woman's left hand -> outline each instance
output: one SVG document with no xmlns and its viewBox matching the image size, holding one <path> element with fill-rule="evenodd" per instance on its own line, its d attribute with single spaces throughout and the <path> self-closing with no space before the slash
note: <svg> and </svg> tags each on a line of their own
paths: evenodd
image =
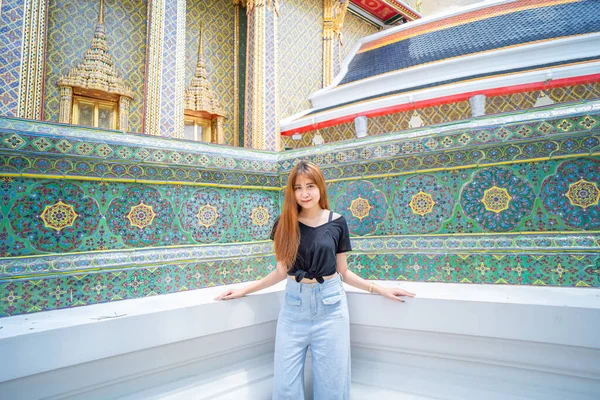
<svg viewBox="0 0 600 400">
<path fill-rule="evenodd" d="M 415 295 L 414 293 L 395 287 L 389 288 L 378 286 L 377 288 L 377 292 L 384 297 L 394 300 L 403 302 L 405 301 L 400 297 L 404 296 L 413 298 Z"/>
</svg>

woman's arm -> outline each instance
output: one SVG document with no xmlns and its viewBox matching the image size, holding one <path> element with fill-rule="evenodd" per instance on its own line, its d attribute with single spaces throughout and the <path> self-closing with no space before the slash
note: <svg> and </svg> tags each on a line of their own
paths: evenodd
<svg viewBox="0 0 600 400">
<path fill-rule="evenodd" d="M 287 271 L 286 267 L 277 262 L 276 269 L 260 280 L 252 283 L 240 289 L 230 289 L 225 291 L 215 298 L 215 300 L 228 300 L 242 297 L 246 295 L 269 287 L 281 281 L 287 277 Z"/>
<path fill-rule="evenodd" d="M 360 277 L 348 269 L 346 253 L 338 253 L 336 256 L 337 271 L 341 274 L 344 282 L 354 287 L 367 291 L 372 291 L 372 292 L 394 300 L 405 301 L 397 296 L 402 296 L 415 297 L 415 294 L 398 288 L 385 288 L 377 285 Z"/>
</svg>

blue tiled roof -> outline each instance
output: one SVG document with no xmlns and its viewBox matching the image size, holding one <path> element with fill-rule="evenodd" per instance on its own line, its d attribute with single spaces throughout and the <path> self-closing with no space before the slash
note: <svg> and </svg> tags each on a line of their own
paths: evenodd
<svg viewBox="0 0 600 400">
<path fill-rule="evenodd" d="M 348 71 L 340 84 L 348 83 L 385 73 L 435 61 L 541 40 L 570 36 L 600 31 L 600 0 L 583 0 L 579 2 L 516 11 L 505 15 L 497 16 L 415 36 L 358 54 L 350 62 Z"/>
<path fill-rule="evenodd" d="M 337 104 L 332 106 L 315 109 L 305 115 L 311 115 L 330 110 L 374 99 L 428 88 L 453 83 L 457 83 L 480 78 L 497 76 L 509 73 L 522 72 L 542 68 L 546 68 L 581 62 L 596 61 L 600 60 L 600 57 L 590 57 L 586 58 L 565 60 L 558 62 L 549 63 L 507 70 L 504 70 L 492 73 L 476 74 L 463 77 L 445 80 L 441 80 L 434 83 L 416 86 L 410 86 L 397 90 L 379 93 L 375 95 L 360 98 L 347 102 Z"/>
</svg>

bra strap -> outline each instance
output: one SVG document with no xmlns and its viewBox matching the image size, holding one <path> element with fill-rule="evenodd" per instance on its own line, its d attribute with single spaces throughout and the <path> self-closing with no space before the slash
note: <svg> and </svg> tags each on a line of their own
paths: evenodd
<svg viewBox="0 0 600 400">
<path fill-rule="evenodd" d="M 333 217 L 333 211 L 330 210 L 329 218 L 328 222 L 331 222 Z"/>
</svg>

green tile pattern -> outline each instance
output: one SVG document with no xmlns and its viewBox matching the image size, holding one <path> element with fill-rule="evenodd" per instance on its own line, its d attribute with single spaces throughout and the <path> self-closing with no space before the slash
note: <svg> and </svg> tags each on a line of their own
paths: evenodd
<svg viewBox="0 0 600 400">
<path fill-rule="evenodd" d="M 257 279 L 275 268 L 271 242 L 266 238 L 280 207 L 280 190 L 293 164 L 303 158 L 319 164 L 326 175 L 332 208 L 346 217 L 351 231 L 354 251 L 348 254 L 350 268 L 367 279 L 375 279 L 571 287 L 600 287 L 600 105 L 594 101 L 430 127 L 283 153 L 258 152 L 0 117 L 0 316 L 4 316 L 132 298 Z M 187 166 L 181 163 L 188 156 L 193 158 Z"/>
<path fill-rule="evenodd" d="M 160 246 L 174 246 L 216 243 L 244 242 L 268 239 L 271 227 L 279 209 L 279 192 L 229 188 L 198 187 L 177 185 L 155 185 L 119 182 L 29 179 L 5 177 L 0 183 L 0 209 L 3 217 L 0 221 L 0 232 L 11 237 L 0 244 L 0 257 L 26 256 L 39 254 L 124 249 L 136 249 Z M 58 231 L 44 222 L 40 216 L 45 209 L 54 205 L 60 201 L 71 206 L 77 216 L 72 224 Z M 152 207 L 152 221 L 147 225 L 134 226 L 133 209 L 140 204 Z M 214 221 L 205 222 L 206 226 L 199 223 L 199 214 L 204 206 L 215 215 Z M 266 215 L 265 219 L 254 222 L 252 216 L 260 209 Z"/>
</svg>

